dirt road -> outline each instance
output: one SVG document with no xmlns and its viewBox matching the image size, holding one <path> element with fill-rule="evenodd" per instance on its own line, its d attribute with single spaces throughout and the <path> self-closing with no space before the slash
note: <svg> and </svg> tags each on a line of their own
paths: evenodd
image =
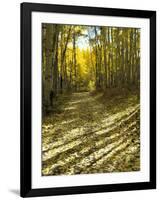
<svg viewBox="0 0 160 200">
<path fill-rule="evenodd" d="M 43 120 L 42 131 L 42 175 L 78 174 L 91 173 L 99 173 L 129 171 L 136 171 L 140 169 L 140 142 L 139 138 L 140 130 L 139 131 L 140 123 L 139 117 L 140 107 L 135 96 L 128 96 L 125 100 L 118 96 L 117 98 L 104 101 L 100 101 L 102 94 L 91 95 L 89 92 L 84 92 L 80 93 L 74 93 L 65 99 L 65 95 L 63 99 L 65 105 L 61 108 L 61 112 L 54 113 L 50 115 Z"/>
</svg>

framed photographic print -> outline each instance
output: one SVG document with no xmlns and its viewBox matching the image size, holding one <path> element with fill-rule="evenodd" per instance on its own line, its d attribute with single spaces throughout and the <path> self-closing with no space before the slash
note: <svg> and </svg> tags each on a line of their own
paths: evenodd
<svg viewBox="0 0 160 200">
<path fill-rule="evenodd" d="M 149 189 L 156 189 L 156 11 L 132 10 L 74 6 L 27 3 L 21 3 L 21 10 L 21 197 L 102 192 Z"/>
</svg>

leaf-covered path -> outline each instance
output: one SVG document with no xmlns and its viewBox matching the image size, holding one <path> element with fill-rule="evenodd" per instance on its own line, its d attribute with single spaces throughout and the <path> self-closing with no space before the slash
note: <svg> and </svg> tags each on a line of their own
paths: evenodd
<svg viewBox="0 0 160 200">
<path fill-rule="evenodd" d="M 59 101 L 62 105 L 61 109 L 56 111 L 43 119 L 42 132 L 42 174 L 45 175 L 76 174 L 89 173 L 97 173 L 129 171 L 136 171 L 140 169 L 140 149 L 139 132 L 140 122 L 139 118 L 140 110 L 139 102 L 136 96 L 132 95 L 129 95 L 125 97 L 118 96 L 111 99 L 102 100 L 102 94 L 91 95 L 89 92 L 83 92 L 79 93 L 74 93 L 68 96 L 64 96 Z"/>
</svg>

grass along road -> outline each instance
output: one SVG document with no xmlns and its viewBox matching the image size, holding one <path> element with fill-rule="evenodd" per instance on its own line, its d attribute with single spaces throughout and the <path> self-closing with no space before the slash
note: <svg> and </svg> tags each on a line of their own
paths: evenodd
<svg viewBox="0 0 160 200">
<path fill-rule="evenodd" d="M 83 92 L 79 93 L 74 93 L 68 96 L 64 96 L 57 102 L 62 105 L 60 109 L 55 110 L 54 113 L 43 119 L 42 132 L 42 175 L 56 175 L 67 174 L 65 175 L 92 173 L 99 173 L 129 171 L 135 171 L 140 170 L 140 140 L 139 142 L 140 134 L 140 121 L 139 117 L 140 113 L 140 108 L 139 101 L 135 95 L 128 95 L 124 97 L 120 96 L 104 100 L 102 93 L 92 94 L 88 92 Z"/>
</svg>

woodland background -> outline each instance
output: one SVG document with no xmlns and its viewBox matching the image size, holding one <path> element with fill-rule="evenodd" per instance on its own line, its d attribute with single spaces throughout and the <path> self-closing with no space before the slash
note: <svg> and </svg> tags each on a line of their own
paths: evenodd
<svg viewBox="0 0 160 200">
<path fill-rule="evenodd" d="M 43 60 L 42 58 L 43 66 L 42 78 L 43 98 L 43 108 L 47 110 L 50 103 L 50 93 L 53 92 L 54 98 L 58 93 L 69 92 L 100 90 L 100 89 L 105 91 L 108 88 L 120 88 L 118 89 L 126 88 L 132 90 L 139 89 L 140 73 L 140 30 L 135 28 L 105 27 L 78 26 L 68 25 L 61 25 L 43 24 L 42 26 L 43 42 Z"/>
</svg>

